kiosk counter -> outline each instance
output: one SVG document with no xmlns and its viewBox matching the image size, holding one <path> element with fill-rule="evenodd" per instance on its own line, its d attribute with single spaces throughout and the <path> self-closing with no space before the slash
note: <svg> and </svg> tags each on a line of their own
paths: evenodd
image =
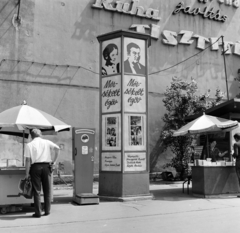
<svg viewBox="0 0 240 233">
<path fill-rule="evenodd" d="M 198 164 L 192 167 L 192 190 L 193 196 L 207 198 L 219 196 L 223 195 L 230 196 L 236 196 L 240 194 L 239 182 L 236 173 L 235 169 L 234 162 L 224 162 L 226 161 L 216 162 L 202 161 L 202 164 Z"/>
<path fill-rule="evenodd" d="M 20 195 L 20 191 L 18 187 L 19 185 L 20 180 L 25 178 L 25 167 L 0 167 L 0 188 L 1 186 L 0 193 L 0 210 L 2 214 L 4 214 L 8 212 L 13 212 L 17 210 L 21 210 L 23 204 L 29 204 L 33 203 L 33 199 L 27 199 L 24 197 Z"/>
<path fill-rule="evenodd" d="M 1 214 L 5 214 L 9 212 L 21 211 L 23 206 L 26 205 L 33 205 L 34 202 L 33 199 L 27 199 L 19 193 L 22 193 L 19 189 L 19 184 L 20 180 L 25 178 L 25 167 L 10 166 L 8 167 L 0 167 L 0 212 Z M 51 184 L 51 200 L 53 203 L 53 174 L 51 178 L 52 179 Z M 43 196 L 43 192 L 41 192 L 41 201 L 42 205 L 44 203 Z"/>
</svg>

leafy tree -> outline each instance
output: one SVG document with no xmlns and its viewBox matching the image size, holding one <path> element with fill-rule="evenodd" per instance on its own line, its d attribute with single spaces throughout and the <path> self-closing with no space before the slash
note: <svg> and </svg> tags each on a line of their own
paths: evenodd
<svg viewBox="0 0 240 233">
<path fill-rule="evenodd" d="M 165 92 L 163 101 L 166 111 L 162 119 L 165 124 L 162 131 L 160 136 L 160 140 L 162 145 L 163 151 L 168 148 L 172 151 L 175 156 L 170 163 L 166 164 L 166 167 L 172 166 L 177 170 L 181 170 L 180 175 L 182 179 L 185 173 L 188 168 L 188 162 L 191 150 L 190 149 L 191 143 L 192 145 L 193 136 L 185 136 L 173 137 L 173 131 L 178 129 L 187 123 L 185 119 L 187 116 L 195 114 L 204 111 L 209 108 L 217 105 L 223 101 L 224 93 L 217 89 L 216 92 L 214 101 L 209 98 L 210 94 L 210 89 L 205 94 L 197 95 L 198 88 L 195 80 L 193 79 L 189 82 L 184 81 L 179 78 L 174 77 L 171 82 L 171 86 L 167 88 Z"/>
</svg>

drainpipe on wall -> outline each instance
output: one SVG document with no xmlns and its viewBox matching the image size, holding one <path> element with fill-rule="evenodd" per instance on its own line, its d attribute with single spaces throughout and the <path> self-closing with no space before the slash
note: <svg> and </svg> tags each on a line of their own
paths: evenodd
<svg viewBox="0 0 240 233">
<path fill-rule="evenodd" d="M 12 23 L 13 25 L 16 29 L 17 31 L 21 23 L 20 8 L 21 4 L 21 0 L 18 0 L 17 2 L 18 6 L 18 10 L 17 14 L 14 14 L 13 16 Z"/>
<path fill-rule="evenodd" d="M 226 86 L 227 94 L 227 98 L 229 101 L 229 96 L 228 83 L 227 72 L 226 68 L 225 53 L 226 53 L 228 49 L 224 51 L 225 48 L 224 43 L 224 36 L 221 36 L 222 40 L 223 52 L 222 51 L 224 62 L 224 66 L 225 74 Z"/>
</svg>

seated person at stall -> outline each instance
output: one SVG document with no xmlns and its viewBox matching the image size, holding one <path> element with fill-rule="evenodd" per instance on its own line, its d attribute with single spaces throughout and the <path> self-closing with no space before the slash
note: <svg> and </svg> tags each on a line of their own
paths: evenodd
<svg viewBox="0 0 240 233">
<path fill-rule="evenodd" d="M 215 162 L 219 160 L 223 160 L 223 157 L 229 152 L 227 151 L 221 152 L 216 146 L 216 140 L 212 139 L 209 139 L 209 158 L 211 158 L 213 163 L 214 162 Z M 206 144 L 206 142 L 202 152 L 202 156 L 200 156 L 204 159 L 208 158 L 207 157 Z"/>
</svg>

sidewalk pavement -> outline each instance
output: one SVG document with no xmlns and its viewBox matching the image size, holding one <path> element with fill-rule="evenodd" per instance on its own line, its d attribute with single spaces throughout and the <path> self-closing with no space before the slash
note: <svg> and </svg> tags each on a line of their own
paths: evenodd
<svg viewBox="0 0 240 233">
<path fill-rule="evenodd" d="M 240 198 L 234 196 L 206 199 L 193 197 L 191 193 L 191 186 L 189 194 L 182 192 L 182 182 L 166 182 L 161 181 L 150 184 L 150 191 L 153 196 L 153 200 L 148 200 L 124 202 L 115 202 L 101 201 L 96 205 L 78 205 L 72 202 L 72 187 L 63 186 L 54 186 L 54 202 L 52 205 L 51 215 L 38 218 L 31 218 L 33 208 L 25 207 L 22 212 L 11 213 L 4 215 L 0 215 L 0 232 L 7 233 L 12 232 L 23 233 L 48 232 L 95 233 L 140 233 L 144 232 L 159 233 L 171 233 L 175 232 L 182 233 L 212 233 L 216 232 L 221 233 L 231 233 L 240 232 Z M 94 195 L 98 193 L 98 183 L 94 183 L 93 190 Z"/>
</svg>

